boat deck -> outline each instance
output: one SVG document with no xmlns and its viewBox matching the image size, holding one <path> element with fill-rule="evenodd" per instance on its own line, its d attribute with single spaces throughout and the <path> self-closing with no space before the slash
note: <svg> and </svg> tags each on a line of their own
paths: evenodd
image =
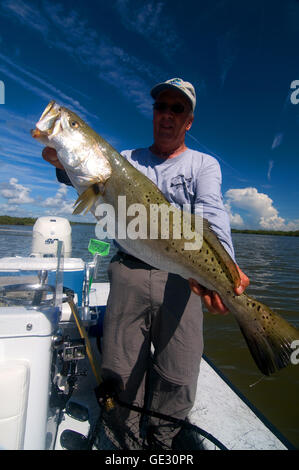
<svg viewBox="0 0 299 470">
<path fill-rule="evenodd" d="M 201 362 L 196 398 L 194 406 L 189 415 L 189 421 L 209 433 L 222 443 L 227 449 L 234 450 L 286 450 L 288 447 L 287 443 L 263 416 L 246 401 L 210 362 L 205 356 Z M 55 449 L 61 449 L 60 436 L 65 429 L 71 429 L 87 436 L 90 430 L 96 423 L 100 410 L 95 397 L 94 390 L 97 384 L 89 366 L 87 359 L 80 366 L 80 370 L 85 369 L 89 372 L 86 377 L 79 377 L 78 386 L 70 399 L 89 408 L 89 422 L 79 422 L 64 412 L 62 421 L 59 428 Z M 90 301 L 90 305 L 102 305 L 106 303 L 110 284 L 104 283 L 93 284 Z M 208 451 L 216 448 L 215 444 L 204 438 L 203 446 Z M 115 449 L 112 443 L 108 440 L 102 439 L 102 449 Z M 92 341 L 93 351 L 100 363 L 100 356 L 94 337 Z"/>
</svg>

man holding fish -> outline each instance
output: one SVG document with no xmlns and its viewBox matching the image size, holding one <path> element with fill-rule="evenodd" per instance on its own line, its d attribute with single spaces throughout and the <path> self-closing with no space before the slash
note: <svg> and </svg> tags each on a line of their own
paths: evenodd
<svg viewBox="0 0 299 470">
<path fill-rule="evenodd" d="M 110 291 L 104 325 L 102 370 L 104 380 L 114 383 L 121 400 L 143 406 L 144 402 L 153 410 L 181 419 L 186 418 L 194 403 L 200 363 L 203 350 L 201 298 L 210 313 L 226 314 L 228 310 L 218 293 L 201 285 L 194 279 L 182 277 L 154 267 L 138 258 L 138 253 L 118 242 L 119 251 L 112 260 L 109 269 Z M 194 87 L 189 82 L 176 78 L 156 85 L 150 92 L 153 99 L 153 144 L 148 148 L 125 151 L 121 154 L 135 167 L 155 183 L 170 203 L 179 208 L 189 203 L 191 212 L 198 213 L 207 220 L 223 246 L 234 261 L 234 254 L 228 216 L 223 205 L 221 193 L 221 172 L 217 159 L 186 147 L 185 138 L 193 123 L 196 98 Z M 167 430 L 156 421 L 151 419 L 151 438 L 157 448 L 171 447 L 171 441 L 180 429 Z M 45 147 L 42 157 L 57 168 L 57 177 L 60 182 L 71 184 L 54 148 Z M 249 283 L 248 277 L 236 266 L 240 281 L 234 288 L 235 295 L 241 295 Z M 124 426 L 130 426 L 131 417 L 124 408 L 121 418 Z"/>
</svg>

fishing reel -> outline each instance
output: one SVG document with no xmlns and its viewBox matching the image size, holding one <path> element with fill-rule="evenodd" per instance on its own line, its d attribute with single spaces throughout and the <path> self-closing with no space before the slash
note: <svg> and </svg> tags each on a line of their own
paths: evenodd
<svg viewBox="0 0 299 470">
<path fill-rule="evenodd" d="M 105 409 L 105 411 L 111 411 L 115 406 L 115 401 L 117 401 L 117 386 L 116 381 L 110 380 L 102 382 L 95 389 L 95 394 L 98 402 L 101 407 Z"/>
</svg>

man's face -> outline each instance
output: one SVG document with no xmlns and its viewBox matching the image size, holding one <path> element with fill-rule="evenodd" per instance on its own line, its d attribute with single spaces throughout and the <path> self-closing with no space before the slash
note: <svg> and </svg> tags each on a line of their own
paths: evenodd
<svg viewBox="0 0 299 470">
<path fill-rule="evenodd" d="M 163 109 L 154 109 L 153 122 L 154 140 L 157 145 L 170 148 L 178 146 L 184 143 L 186 131 L 190 129 L 193 121 L 193 115 L 191 112 L 191 107 L 189 101 L 179 92 L 175 90 L 167 90 L 160 93 L 156 99 L 156 103 L 164 103 L 161 107 Z M 176 107 L 183 107 L 183 112 L 179 113 L 175 112 Z M 179 105 L 172 109 L 172 105 Z"/>
</svg>

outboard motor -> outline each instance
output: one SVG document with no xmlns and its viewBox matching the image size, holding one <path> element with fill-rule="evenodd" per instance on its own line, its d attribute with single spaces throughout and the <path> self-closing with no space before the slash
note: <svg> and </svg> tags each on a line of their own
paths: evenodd
<svg viewBox="0 0 299 470">
<path fill-rule="evenodd" d="M 71 233 L 71 225 L 67 219 L 60 217 L 53 216 L 49 217 L 45 216 L 38 218 L 33 227 L 32 248 L 31 256 L 40 257 L 55 257 L 57 250 L 57 244 L 60 239 L 64 244 L 64 257 L 68 259 L 71 255 L 72 246 Z"/>
</svg>

